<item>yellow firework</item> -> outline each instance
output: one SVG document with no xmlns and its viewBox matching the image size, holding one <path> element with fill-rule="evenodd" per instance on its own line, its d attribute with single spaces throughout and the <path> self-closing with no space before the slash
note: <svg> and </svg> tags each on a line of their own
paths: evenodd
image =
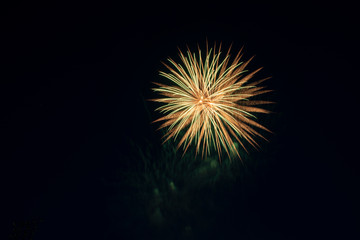
<svg viewBox="0 0 360 240">
<path fill-rule="evenodd" d="M 221 43 L 217 50 L 215 45 L 210 51 L 206 43 L 206 53 L 203 57 L 199 47 L 198 54 L 192 53 L 188 48 L 187 55 L 179 50 L 181 62 L 177 63 L 169 58 L 170 66 L 164 63 L 169 72 L 160 71 L 160 75 L 170 80 L 170 84 L 154 83 L 158 86 L 152 89 L 162 97 L 152 100 L 164 104 L 156 109 L 165 115 L 153 122 L 164 121 L 158 129 L 167 128 L 164 143 L 173 137 L 175 141 L 179 136 L 178 148 L 182 146 L 185 154 L 190 145 L 196 146 L 196 153 L 202 151 L 202 156 L 209 154 L 212 148 L 221 156 L 222 149 L 226 151 L 228 156 L 240 156 L 236 141 L 246 150 L 242 141 L 248 141 L 255 149 L 259 146 L 254 139 L 254 135 L 265 139 L 254 127 L 271 132 L 266 128 L 252 119 L 257 119 L 252 113 L 269 113 L 269 111 L 256 106 L 273 102 L 249 99 L 255 96 L 271 91 L 257 85 L 269 78 L 266 78 L 250 83 L 248 82 L 261 68 L 247 74 L 245 69 L 252 58 L 245 62 L 241 62 L 242 50 L 238 52 L 234 59 L 230 62 L 230 47 L 225 56 L 221 58 Z"/>
</svg>

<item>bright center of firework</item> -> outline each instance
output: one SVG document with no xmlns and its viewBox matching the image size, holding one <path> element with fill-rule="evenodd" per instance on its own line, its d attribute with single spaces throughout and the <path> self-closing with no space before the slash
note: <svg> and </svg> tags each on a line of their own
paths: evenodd
<svg viewBox="0 0 360 240">
<path fill-rule="evenodd" d="M 207 107 L 211 107 L 212 103 L 210 99 L 206 98 L 205 98 L 202 96 L 201 96 L 199 101 L 197 102 L 200 104 Z"/>
<path fill-rule="evenodd" d="M 203 97 L 202 95 L 199 101 L 199 103 L 203 103 Z"/>
</svg>

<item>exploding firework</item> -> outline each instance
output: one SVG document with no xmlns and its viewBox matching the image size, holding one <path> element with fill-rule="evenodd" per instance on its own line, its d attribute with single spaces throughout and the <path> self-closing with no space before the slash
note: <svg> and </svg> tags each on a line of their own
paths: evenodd
<svg viewBox="0 0 360 240">
<path fill-rule="evenodd" d="M 253 57 L 244 62 L 240 62 L 242 55 L 242 48 L 230 63 L 230 47 L 225 56 L 221 59 L 221 43 L 217 50 L 215 46 L 209 50 L 206 43 L 206 52 L 204 57 L 199 47 L 197 56 L 188 49 L 186 56 L 180 49 L 179 54 L 182 63 L 177 63 L 169 58 L 170 65 L 163 63 L 169 72 L 160 71 L 160 75 L 170 80 L 171 84 L 153 83 L 158 86 L 152 89 L 162 97 L 152 100 L 163 104 L 155 110 L 165 115 L 153 122 L 163 121 L 159 129 L 166 128 L 167 132 L 164 136 L 164 143 L 173 137 L 175 141 L 179 136 L 178 149 L 182 146 L 185 154 L 191 144 L 196 146 L 196 153 L 202 151 L 202 156 L 207 155 L 214 150 L 221 156 L 222 149 L 230 156 L 240 156 L 236 142 L 238 142 L 247 153 L 243 141 L 249 142 L 255 148 L 260 147 L 254 139 L 254 135 L 266 139 L 253 128 L 255 127 L 270 132 L 267 128 L 256 122 L 256 117 L 251 113 L 269 113 L 269 111 L 256 106 L 274 102 L 249 99 L 271 91 L 257 85 L 270 78 L 261 79 L 251 83 L 249 81 L 261 68 L 247 74 L 245 69 Z"/>
</svg>

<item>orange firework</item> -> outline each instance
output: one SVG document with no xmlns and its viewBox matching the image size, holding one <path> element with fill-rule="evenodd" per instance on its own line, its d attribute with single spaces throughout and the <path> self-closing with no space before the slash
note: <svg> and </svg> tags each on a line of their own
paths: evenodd
<svg viewBox="0 0 360 240">
<path fill-rule="evenodd" d="M 183 146 L 184 154 L 192 143 L 196 146 L 196 154 L 201 150 L 202 156 L 210 154 L 211 149 L 217 151 L 220 157 L 223 148 L 229 157 L 234 154 L 241 157 L 235 143 L 237 142 L 246 150 L 243 143 L 244 140 L 248 142 L 255 148 L 259 146 L 253 137 L 257 136 L 266 139 L 253 128 L 256 127 L 270 132 L 271 131 L 250 118 L 256 118 L 252 113 L 269 113 L 269 111 L 255 106 L 259 105 L 273 103 L 268 101 L 254 100 L 248 100 L 255 96 L 272 91 L 256 86 L 268 78 L 249 83 L 249 81 L 261 68 L 247 74 L 245 68 L 253 58 L 245 62 L 240 62 L 242 55 L 242 50 L 240 50 L 230 64 L 230 47 L 224 58 L 220 61 L 221 51 L 221 43 L 218 49 L 214 48 L 209 50 L 206 43 L 206 53 L 204 59 L 199 47 L 197 55 L 188 50 L 186 55 L 179 51 L 181 63 L 177 63 L 171 59 L 167 59 L 172 65 L 163 64 L 170 71 L 166 72 L 160 71 L 160 75 L 170 80 L 171 84 L 153 83 L 159 86 L 152 89 L 161 95 L 161 98 L 152 100 L 164 104 L 155 110 L 166 115 L 153 122 L 164 121 L 158 129 L 167 128 L 164 143 L 172 138 L 180 137 L 177 147 Z"/>
</svg>

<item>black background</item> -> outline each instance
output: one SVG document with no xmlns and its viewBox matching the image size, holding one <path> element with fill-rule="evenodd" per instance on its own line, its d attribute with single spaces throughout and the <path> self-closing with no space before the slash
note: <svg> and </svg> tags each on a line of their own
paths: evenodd
<svg viewBox="0 0 360 240">
<path fill-rule="evenodd" d="M 268 180 L 255 199 L 265 227 L 289 237 L 284 239 L 340 238 L 351 240 L 359 230 L 359 192 L 358 131 L 358 77 L 355 71 L 359 38 L 357 32 L 356 7 L 343 2 L 320 4 L 300 2 L 277 3 L 243 2 L 230 3 L 224 2 L 200 4 L 180 2 L 163 4 L 134 2 L 130 3 L 35 3 L 27 1 L 14 3 L 4 8 L 2 16 L 1 77 L 1 157 L 3 208 L 5 234 L 11 233 L 11 222 L 32 219 L 44 219 L 43 231 L 54 232 L 54 239 L 101 239 L 109 221 L 103 214 L 106 204 L 106 198 L 98 181 L 111 168 L 119 167 L 122 157 L 128 154 L 129 139 L 141 142 L 145 138 L 157 141 L 159 135 L 150 123 L 143 99 L 152 97 L 151 82 L 157 80 L 162 61 L 177 55 L 177 47 L 183 48 L 204 44 L 206 38 L 210 43 L 222 41 L 225 46 L 232 44 L 237 50 L 244 46 L 246 58 L 256 54 L 252 67 L 264 66 L 263 75 L 273 77 L 268 82 L 268 87 L 276 90 L 277 111 L 283 115 L 284 127 L 278 130 L 280 150 L 274 157 L 272 168 L 268 170 Z M 152 115 L 153 107 L 150 103 L 148 109 Z"/>
</svg>

